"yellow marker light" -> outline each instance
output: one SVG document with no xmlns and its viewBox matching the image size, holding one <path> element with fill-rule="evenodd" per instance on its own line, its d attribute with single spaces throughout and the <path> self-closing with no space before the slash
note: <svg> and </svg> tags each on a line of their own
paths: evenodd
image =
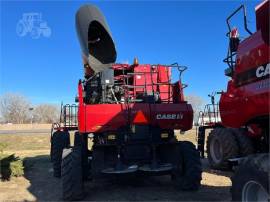
<svg viewBox="0 0 270 202">
<path fill-rule="evenodd" d="M 168 138 L 169 134 L 168 136 L 168 133 L 161 133 L 161 138 Z"/>
<path fill-rule="evenodd" d="M 116 138 L 117 137 L 113 134 L 109 134 L 111 135 L 108 135 L 108 140 L 115 140 Z"/>
<path fill-rule="evenodd" d="M 91 128 L 94 130 L 98 130 L 103 127 L 102 125 L 98 125 Z"/>
</svg>

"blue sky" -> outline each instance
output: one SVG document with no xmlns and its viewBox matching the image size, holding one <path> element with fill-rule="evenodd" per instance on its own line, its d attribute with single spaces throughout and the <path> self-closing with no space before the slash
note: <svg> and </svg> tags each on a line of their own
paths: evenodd
<svg viewBox="0 0 270 202">
<path fill-rule="evenodd" d="M 76 94 L 78 81 L 83 75 L 80 49 L 75 30 L 75 13 L 82 4 L 91 3 L 99 7 L 105 16 L 112 32 L 117 49 L 117 61 L 132 63 L 134 56 L 138 57 L 140 63 L 169 64 L 177 62 L 190 68 L 183 74 L 183 81 L 189 85 L 185 90 L 185 94 L 197 94 L 206 100 L 209 93 L 215 90 L 226 89 L 227 78 L 223 75 L 226 65 L 222 61 L 226 55 L 228 43 L 225 35 L 227 31 L 225 19 L 231 12 L 243 3 L 247 6 L 247 11 L 250 29 L 255 32 L 255 15 L 254 10 L 259 1 L 205 1 L 143 2 L 128 2 L 122 1 L 118 2 L 86 1 L 67 2 L 61 1 L 1 1 L 1 30 L 0 35 L 1 39 L 0 72 L 0 95 L 9 92 L 19 93 L 25 95 L 35 104 L 47 102 L 57 104 L 61 102 L 73 102 Z M 21 38 L 16 32 L 16 26 L 24 13 L 32 13 L 34 12 L 42 13 L 42 18 L 52 30 L 51 36 L 34 39 L 28 34 Z M 241 28 L 243 24 L 242 16 L 237 16 L 233 22 Z M 240 29 L 240 36 L 245 35 Z"/>
</svg>

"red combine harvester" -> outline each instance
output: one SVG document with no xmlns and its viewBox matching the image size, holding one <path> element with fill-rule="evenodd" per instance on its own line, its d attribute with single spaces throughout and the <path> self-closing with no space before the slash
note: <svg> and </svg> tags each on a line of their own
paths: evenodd
<svg viewBox="0 0 270 202">
<path fill-rule="evenodd" d="M 147 174 L 152 175 L 171 175 L 173 181 L 181 190 L 196 190 L 200 187 L 201 175 L 201 166 L 199 153 L 193 144 L 185 141 L 181 142 L 177 140 L 174 133 L 175 128 L 185 132 L 192 128 L 193 112 L 191 105 L 184 100 L 183 90 L 185 86 L 181 81 L 181 75 L 187 68 L 178 64 L 166 65 L 141 65 L 136 58 L 133 65 L 123 64 L 115 64 L 116 54 L 114 43 L 104 17 L 96 7 L 87 5 L 81 7 L 76 14 L 76 27 L 83 55 L 85 74 L 85 79 L 78 84 L 78 95 L 76 99 L 79 105 L 66 105 L 62 107 L 60 124 L 54 124 L 51 139 L 51 157 L 54 169 L 54 176 L 62 178 L 64 200 L 77 200 L 82 198 L 84 194 L 83 184 L 84 180 L 115 177 L 119 176 Z M 179 71 L 179 80 L 172 83 L 172 72 L 174 68 Z M 75 130 L 74 146 L 70 147 L 69 130 Z M 88 147 L 91 140 L 92 145 Z"/>
<path fill-rule="evenodd" d="M 269 77 L 270 73 L 269 38 L 269 1 L 264 1 L 256 7 L 256 32 L 252 33 L 247 26 L 245 7 L 242 5 L 227 18 L 229 45 L 227 57 L 223 61 L 229 65 L 224 74 L 230 78 L 228 83 L 226 92 L 216 92 L 221 95 L 219 104 L 215 104 L 214 97 L 216 93 L 210 95 L 212 103 L 206 106 L 204 112 L 200 112 L 198 135 L 198 149 L 204 158 L 205 133 L 206 129 L 212 129 L 208 136 L 207 145 L 207 155 L 211 166 L 216 169 L 226 169 L 235 164 L 240 164 L 232 180 L 232 200 L 257 201 L 269 201 L 269 118 L 269 90 L 270 82 Z M 231 28 L 231 18 L 240 11 L 243 11 L 244 17 L 244 27 L 249 36 L 243 40 L 240 40 L 237 28 Z"/>
</svg>

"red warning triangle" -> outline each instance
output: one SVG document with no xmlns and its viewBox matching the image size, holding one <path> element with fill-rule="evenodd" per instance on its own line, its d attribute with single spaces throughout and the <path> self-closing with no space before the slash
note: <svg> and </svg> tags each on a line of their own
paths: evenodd
<svg viewBox="0 0 270 202">
<path fill-rule="evenodd" d="M 148 121 L 144 114 L 140 109 L 136 114 L 133 121 L 134 124 L 148 124 Z"/>
</svg>

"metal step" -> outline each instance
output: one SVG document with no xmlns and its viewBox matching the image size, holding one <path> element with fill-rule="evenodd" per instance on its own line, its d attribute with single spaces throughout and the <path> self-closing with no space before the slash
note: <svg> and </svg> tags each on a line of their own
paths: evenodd
<svg viewBox="0 0 270 202">
<path fill-rule="evenodd" d="M 139 168 L 140 171 L 147 172 L 160 172 L 171 171 L 173 168 L 172 164 L 168 164 L 170 163 L 166 164 L 158 164 L 154 166 L 147 164 L 140 167 Z"/>
<path fill-rule="evenodd" d="M 107 174 L 121 174 L 132 173 L 138 171 L 138 166 L 136 165 L 132 165 L 130 166 L 122 166 L 120 169 L 115 167 L 113 168 L 107 168 L 103 170 L 102 169 L 102 173 Z"/>
</svg>

